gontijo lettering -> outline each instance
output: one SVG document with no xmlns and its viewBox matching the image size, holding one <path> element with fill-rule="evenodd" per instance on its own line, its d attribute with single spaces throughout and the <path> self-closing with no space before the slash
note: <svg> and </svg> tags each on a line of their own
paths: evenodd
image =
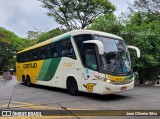
<svg viewBox="0 0 160 119">
<path fill-rule="evenodd" d="M 29 63 L 27 64 L 23 64 L 23 68 L 37 68 L 37 63 Z"/>
</svg>

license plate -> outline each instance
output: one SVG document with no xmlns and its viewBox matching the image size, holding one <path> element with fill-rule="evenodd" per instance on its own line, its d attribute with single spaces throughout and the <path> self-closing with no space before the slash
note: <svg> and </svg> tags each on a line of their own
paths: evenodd
<svg viewBox="0 0 160 119">
<path fill-rule="evenodd" d="M 128 87 L 124 86 L 126 87 L 121 87 L 121 91 L 127 90 L 125 89 Z"/>
</svg>

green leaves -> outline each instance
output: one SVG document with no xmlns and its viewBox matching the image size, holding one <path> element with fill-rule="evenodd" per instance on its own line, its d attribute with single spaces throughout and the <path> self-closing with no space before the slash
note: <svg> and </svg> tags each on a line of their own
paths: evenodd
<svg viewBox="0 0 160 119">
<path fill-rule="evenodd" d="M 15 64 L 15 58 L 12 56 L 15 56 L 16 52 L 25 48 L 25 47 L 29 47 L 28 46 L 27 44 L 31 41 L 25 40 L 27 39 L 22 39 L 17 36 L 12 32 L 7 30 L 4 28 L 0 27 L 0 71 L 5 68 L 7 67 L 10 68 L 12 67 L 12 69 Z"/>
<path fill-rule="evenodd" d="M 147 79 L 146 75 L 147 76 L 151 77 L 150 76 L 149 74 L 154 74 L 153 76 L 153 77 L 157 77 L 154 75 L 158 75 L 158 71 L 156 74 L 154 69 L 154 73 L 150 69 L 153 68 L 159 70 L 160 70 L 160 23 L 160 22 L 157 16 L 156 18 L 155 15 L 145 13 L 137 12 L 128 17 L 127 19 L 129 20 L 122 23 L 118 21 L 116 17 L 112 14 L 106 14 L 103 16 L 99 17 L 95 20 L 94 21 L 91 26 L 90 29 L 98 30 L 115 34 L 121 36 L 125 41 L 127 45 L 133 45 L 138 47 L 141 51 L 141 58 L 139 59 L 137 59 L 135 52 L 131 51 L 130 51 L 132 63 L 132 66 L 137 68 L 136 69 L 139 71 L 141 78 Z M 148 68 L 150 71 L 150 72 L 147 71 Z M 144 71 L 145 68 L 145 73 Z"/>
<path fill-rule="evenodd" d="M 142 13 L 152 14 L 153 16 L 160 17 L 160 8 L 159 10 L 160 6 L 160 1 L 158 0 L 135 0 L 133 6 L 132 10 L 134 11 L 138 11 L 137 10 L 141 12 Z"/>
<path fill-rule="evenodd" d="M 39 35 L 37 39 L 35 39 L 37 42 L 38 43 L 49 39 L 57 36 L 62 34 L 66 32 L 66 30 L 64 29 L 57 28 L 55 29 L 54 29 L 40 35 L 40 37 Z"/>
<path fill-rule="evenodd" d="M 97 30 L 111 33 L 115 34 L 120 35 L 121 32 L 124 26 L 125 25 L 123 25 L 115 18 L 117 17 L 112 14 L 108 13 L 103 16 L 101 16 L 94 20 L 94 22 L 92 23 L 90 28 L 89 29 Z"/>
<path fill-rule="evenodd" d="M 70 30 L 77 29 L 82 29 L 89 25 L 89 24 L 93 22 L 94 19 L 101 15 L 103 15 L 107 13 L 114 13 L 112 12 L 116 9 L 115 8 L 108 0 L 38 0 L 42 2 L 42 6 L 48 10 L 48 16 L 53 17 L 56 21 L 58 23 L 64 26 L 68 29 Z"/>
</svg>

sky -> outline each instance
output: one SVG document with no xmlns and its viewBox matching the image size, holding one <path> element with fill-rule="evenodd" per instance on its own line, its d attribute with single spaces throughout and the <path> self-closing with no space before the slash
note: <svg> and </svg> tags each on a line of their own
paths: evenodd
<svg viewBox="0 0 160 119">
<path fill-rule="evenodd" d="M 8 0 L 0 0 L 0 27 L 3 27 L 7 29 L 8 30 L 12 31 L 17 35 L 20 37 L 27 37 L 27 32 L 30 31 L 35 31 L 35 29 L 37 29 L 42 32 L 45 32 L 54 28 L 56 28 L 60 26 L 60 25 L 55 22 L 53 18 L 47 16 L 47 11 L 46 9 L 41 7 L 41 2 L 40 2 L 37 0 L 12 0 L 14 1 Z M 110 0 L 114 6 L 115 5 L 117 8 L 117 9 L 114 14 L 117 16 L 118 16 L 122 13 L 120 12 L 126 12 L 128 7 L 127 0 Z M 128 0 L 129 3 L 133 3 L 135 1 L 133 0 Z"/>
</svg>

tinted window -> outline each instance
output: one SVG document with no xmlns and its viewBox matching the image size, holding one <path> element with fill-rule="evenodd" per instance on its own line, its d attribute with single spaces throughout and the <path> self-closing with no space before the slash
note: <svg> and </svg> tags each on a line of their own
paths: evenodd
<svg viewBox="0 0 160 119">
<path fill-rule="evenodd" d="M 71 42 L 70 38 L 69 38 L 62 40 L 60 43 L 60 52 L 59 52 L 61 57 L 65 57 L 76 58 L 75 55 L 75 53 Z"/>
<path fill-rule="evenodd" d="M 74 40 L 75 40 L 77 46 L 80 53 L 83 52 L 83 41 L 90 40 L 92 40 L 92 36 L 88 34 L 82 34 L 84 35 L 80 35 L 74 36 Z"/>
<path fill-rule="evenodd" d="M 43 59 L 47 59 L 50 58 L 50 48 L 47 44 L 47 46 L 44 46 L 40 48 L 40 53 L 41 51 L 40 56 L 40 57 L 43 61 Z"/>
<path fill-rule="evenodd" d="M 50 57 L 53 58 L 58 57 L 58 43 L 54 43 L 50 45 Z"/>
<path fill-rule="evenodd" d="M 73 37 L 79 52 L 81 58 L 83 63 L 84 63 L 84 57 L 85 53 L 83 52 L 85 52 L 84 49 L 84 45 L 83 41 L 90 40 L 92 40 L 92 36 L 89 34 L 85 34 L 81 35 L 78 35 Z"/>
<path fill-rule="evenodd" d="M 32 51 L 32 54 L 33 60 L 38 60 L 39 58 L 39 54 L 38 49 L 36 49 Z"/>
<path fill-rule="evenodd" d="M 85 56 L 86 60 L 86 66 L 92 69 L 97 70 L 97 63 L 95 49 L 93 48 L 88 48 L 87 47 Z"/>
<path fill-rule="evenodd" d="M 31 53 L 29 51 L 25 53 L 25 61 L 27 62 L 31 60 L 31 55 L 30 57 Z"/>
<path fill-rule="evenodd" d="M 17 54 L 17 62 L 26 62 L 40 60 L 51 58 L 61 57 L 65 57 L 76 58 L 75 55 L 75 54 L 70 38 L 66 38 L 68 39 L 62 39 L 64 40 L 54 43 L 53 43 L 49 45 L 44 46 L 31 50 L 28 51 L 23 53 Z"/>
</svg>

